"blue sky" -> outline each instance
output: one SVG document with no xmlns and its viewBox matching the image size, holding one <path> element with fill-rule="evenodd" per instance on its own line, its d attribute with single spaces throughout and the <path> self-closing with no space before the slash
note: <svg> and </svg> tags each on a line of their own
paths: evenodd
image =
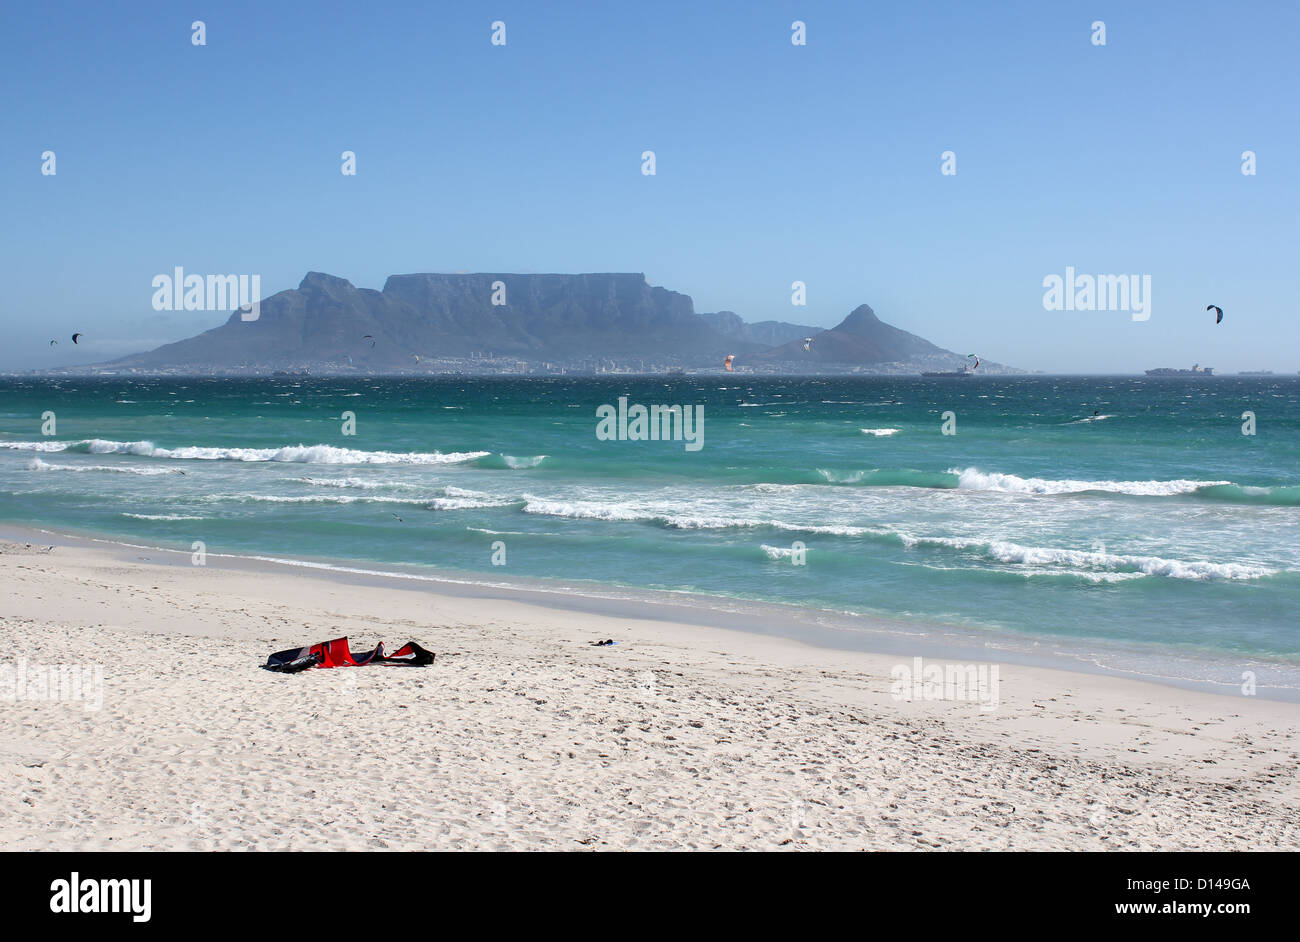
<svg viewBox="0 0 1300 942">
<path fill-rule="evenodd" d="M 644 271 L 652 282 L 692 295 L 700 312 L 731 308 L 748 320 L 779 319 L 830 327 L 863 301 L 886 320 L 950 348 L 1029 368 L 1066 372 L 1130 371 L 1197 361 L 1225 369 L 1300 370 L 1300 318 L 1296 302 L 1300 216 L 1300 91 L 1294 49 L 1300 6 L 1292 3 L 1056 2 L 867 4 L 862 2 L 612 3 L 173 3 L 11 3 L 0 38 L 0 195 L 5 283 L 0 370 L 101 360 L 199 332 L 226 315 L 153 311 L 151 279 L 179 265 L 194 273 L 259 273 L 268 296 L 319 269 L 377 289 L 389 274 L 422 271 Z M 1089 274 L 1150 274 L 1151 320 L 1135 323 L 1126 312 L 1044 311 L 1042 279 L 1069 266 Z M 792 281 L 807 283 L 807 307 L 790 305 Z M 357 153 L 357 176 L 340 174 L 341 151 Z M 641 151 L 656 151 L 657 175 L 641 175 Z M 807 46 L 790 44 L 792 21 L 807 23 Z M 191 21 L 206 23 L 207 46 L 191 45 Z M 1258 175 L 1241 174 L 1242 151 L 1256 152 Z M 492 21 L 505 21 L 507 45 L 490 44 Z M 943 151 L 956 152 L 957 175 L 939 173 Z M 40 174 L 44 150 L 56 152 L 57 175 Z M 1105 21 L 1106 46 L 1092 45 L 1092 21 Z M 1203 308 L 1212 302 L 1227 312 L 1217 329 Z M 81 330 L 83 351 L 66 340 Z"/>
</svg>

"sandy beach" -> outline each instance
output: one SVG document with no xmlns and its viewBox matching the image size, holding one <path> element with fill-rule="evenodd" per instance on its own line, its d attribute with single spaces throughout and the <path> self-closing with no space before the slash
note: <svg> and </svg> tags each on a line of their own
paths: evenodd
<svg viewBox="0 0 1300 942">
<path fill-rule="evenodd" d="M 415 849 L 1030 850 L 1295 850 L 1300 844 L 1295 808 L 1300 804 L 1300 706 L 1250 696 L 1202 693 L 1120 678 L 1001 663 L 996 706 L 967 699 L 899 699 L 892 673 L 911 659 L 818 648 L 777 638 L 647 617 L 617 618 L 511 600 L 456 597 L 421 584 L 357 585 L 320 572 L 177 565 L 180 555 L 126 547 L 91 547 L 47 536 L 0 546 L 0 662 L 11 670 L 0 682 L 0 846 L 8 850 Z M 347 635 L 356 648 L 416 640 L 438 656 L 430 668 L 354 668 L 281 675 L 259 669 L 269 653 Z M 56 699 L 29 681 L 54 665 L 75 666 L 87 680 L 80 700 Z"/>
</svg>

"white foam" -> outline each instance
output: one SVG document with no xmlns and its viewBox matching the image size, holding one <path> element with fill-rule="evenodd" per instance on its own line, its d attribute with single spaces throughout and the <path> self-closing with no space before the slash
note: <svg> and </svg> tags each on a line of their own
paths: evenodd
<svg viewBox="0 0 1300 942">
<path fill-rule="evenodd" d="M 533 514 L 581 519 L 616 521 L 627 521 L 650 520 L 657 516 L 654 512 L 628 504 L 610 505 L 592 501 L 571 501 L 547 499 L 525 494 L 523 512 Z"/>
<path fill-rule="evenodd" d="M 404 489 L 408 490 L 424 488 L 426 485 L 400 481 L 361 478 L 353 476 L 349 476 L 342 478 L 324 478 L 302 477 L 288 479 L 293 482 L 305 484 L 315 487 L 370 490 L 383 489 Z"/>
<path fill-rule="evenodd" d="M 427 510 L 455 510 L 484 508 L 506 506 L 512 502 L 506 499 L 484 498 L 443 497 L 445 498 L 435 498 L 424 503 Z"/>
<path fill-rule="evenodd" d="M 413 498 L 382 496 L 324 495 L 289 496 L 246 493 L 234 494 L 212 495 L 200 499 L 204 502 L 218 503 L 225 502 L 270 503 L 277 504 L 325 504 L 348 505 L 358 503 L 380 503 L 422 506 L 428 502 L 430 498 Z"/>
<path fill-rule="evenodd" d="M 73 443 L 70 447 L 77 445 L 85 445 L 88 452 L 92 454 L 126 454 L 140 456 L 153 456 L 156 449 L 152 443 L 147 441 L 121 442 L 98 439 Z"/>
<path fill-rule="evenodd" d="M 1039 565 L 1081 566 L 1109 570 L 1131 568 L 1148 575 L 1200 581 L 1254 579 L 1274 574 L 1275 570 L 1236 563 L 1222 563 L 1207 561 L 1185 561 L 1152 556 L 1120 555 L 1094 551 L 1073 550 L 1022 546 L 1014 543 L 994 542 L 989 545 L 988 553 L 1000 561 Z"/>
<path fill-rule="evenodd" d="M 869 527 L 800 523 L 771 519 L 725 515 L 690 515 L 679 513 L 677 505 L 628 502 L 603 503 L 598 501 L 545 499 L 524 493 L 522 510 L 526 513 L 567 518 L 617 522 L 650 522 L 674 529 L 693 529 L 770 528 L 785 531 L 841 536 L 861 536 L 871 534 L 891 535 L 892 531 Z"/>
<path fill-rule="evenodd" d="M 144 520 L 167 521 L 202 520 L 207 518 L 201 516 L 168 514 L 148 514 L 122 513 L 125 517 Z"/>
<path fill-rule="evenodd" d="M 895 435 L 901 430 L 897 428 L 864 428 L 860 430 L 864 434 L 875 437 L 885 437 Z"/>
<path fill-rule="evenodd" d="M 761 548 L 766 555 L 771 560 L 780 560 L 794 557 L 795 550 L 791 547 L 776 547 L 765 544 L 761 544 Z M 813 551 L 806 547 L 800 550 L 800 553 L 807 553 Z"/>
<path fill-rule="evenodd" d="M 93 439 L 74 442 L 0 442 L 0 447 L 41 452 L 58 452 L 82 447 L 91 454 L 127 454 L 145 457 L 190 460 L 225 460 L 247 462 L 292 462 L 318 464 L 402 464 L 429 465 L 459 463 L 475 460 L 491 453 L 485 451 L 442 453 L 364 451 L 323 444 L 256 448 L 189 446 L 172 449 L 158 447 L 147 441 L 127 442 Z"/>
<path fill-rule="evenodd" d="M 443 494 L 450 497 L 472 498 L 490 500 L 504 500 L 509 503 L 510 499 L 498 497 L 484 492 L 451 486 L 447 486 L 442 489 Z"/>
<path fill-rule="evenodd" d="M 73 443 L 57 441 L 29 442 L 7 442 L 0 442 L 0 448 L 11 450 L 17 450 L 41 452 L 61 452 L 67 450 Z"/>
<path fill-rule="evenodd" d="M 763 526 L 763 521 L 717 516 L 688 516 L 677 513 L 667 505 L 640 504 L 633 502 L 603 503 L 595 501 L 546 499 L 524 493 L 522 510 L 526 513 L 577 519 L 584 519 L 614 522 L 655 522 L 674 529 L 724 529 L 734 527 Z"/>
<path fill-rule="evenodd" d="M 1154 556 L 1115 554 L 1101 551 L 1029 546 L 1007 541 L 988 541 L 966 538 L 932 537 L 916 537 L 900 532 L 895 533 L 905 546 L 943 546 L 965 551 L 974 551 L 999 562 L 1037 568 L 1058 567 L 1065 569 L 1129 573 L 1195 581 L 1244 580 L 1256 579 L 1275 574 L 1277 570 L 1231 562 L 1187 561 Z"/>
<path fill-rule="evenodd" d="M 61 465 L 48 463 L 37 457 L 33 457 L 27 466 L 27 470 L 40 471 L 97 472 L 122 473 L 149 476 L 176 474 L 181 473 L 176 469 L 145 468 L 131 467 L 118 467 L 99 465 Z"/>
<path fill-rule="evenodd" d="M 1042 495 L 1093 492 L 1119 493 L 1137 496 L 1170 496 L 1192 493 L 1200 488 L 1232 483 L 1227 481 L 1170 480 L 1166 481 L 1114 481 L 1060 480 L 1036 478 L 993 472 L 982 472 L 975 468 L 958 469 L 952 468 L 948 472 L 959 476 L 959 489 Z"/>
<path fill-rule="evenodd" d="M 467 462 L 485 456 L 489 452 L 429 453 L 362 451 L 321 444 L 311 446 L 301 445 L 262 449 L 240 448 L 217 448 L 194 446 L 176 449 L 155 449 L 152 457 L 206 460 L 228 460 L 250 462 L 270 461 L 321 464 L 400 464 L 431 465 Z"/>
<path fill-rule="evenodd" d="M 842 525 L 826 525 L 791 523 L 778 520 L 770 520 L 761 524 L 780 530 L 839 536 L 861 536 L 873 534 L 880 535 L 891 535 L 892 531 L 884 530 L 877 528 Z"/>
</svg>

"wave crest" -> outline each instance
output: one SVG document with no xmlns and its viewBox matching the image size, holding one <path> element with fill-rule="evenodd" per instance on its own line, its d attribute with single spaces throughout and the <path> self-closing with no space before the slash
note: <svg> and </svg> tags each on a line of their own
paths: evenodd
<svg viewBox="0 0 1300 942">
<path fill-rule="evenodd" d="M 0 447 L 12 450 L 98 454 L 118 454 L 167 459 L 192 460 L 222 460 L 248 462 L 290 462 L 314 464 L 400 464 L 429 465 L 463 463 L 476 460 L 490 454 L 484 451 L 440 453 L 365 451 L 324 444 L 308 445 L 303 444 L 266 448 L 187 446 L 170 449 L 159 447 L 148 441 L 125 442 L 96 439 L 71 442 L 0 442 Z"/>
<path fill-rule="evenodd" d="M 975 468 L 949 469 L 949 473 L 957 475 L 959 489 L 1043 495 L 1097 492 L 1115 493 L 1136 496 L 1173 496 L 1195 493 L 1202 488 L 1217 486 L 1232 483 L 1227 481 L 1172 480 L 1124 481 L 1094 481 L 1066 479 L 1060 480 L 1028 477 L 994 472 L 983 472 Z"/>
</svg>

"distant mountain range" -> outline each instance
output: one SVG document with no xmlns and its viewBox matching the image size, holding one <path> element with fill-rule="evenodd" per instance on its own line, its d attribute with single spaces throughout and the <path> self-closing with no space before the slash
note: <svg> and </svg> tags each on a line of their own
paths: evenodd
<svg viewBox="0 0 1300 942">
<path fill-rule="evenodd" d="M 735 354 L 737 368 L 766 372 L 835 371 L 910 372 L 917 368 L 954 367 L 965 358 L 879 320 L 869 306 L 861 305 L 832 330 L 773 321 L 748 324 L 735 312 L 696 313 L 690 296 L 647 284 L 643 274 L 411 274 L 389 276 L 382 291 L 359 289 L 343 278 L 311 271 L 296 289 L 283 291 L 261 301 L 258 319 L 245 322 L 236 311 L 225 324 L 188 339 L 99 365 L 104 370 L 253 373 L 286 370 L 390 372 L 395 371 L 553 371 L 562 369 L 717 368 L 726 354 Z M 803 351 L 804 337 L 814 337 L 810 352 Z"/>
</svg>

